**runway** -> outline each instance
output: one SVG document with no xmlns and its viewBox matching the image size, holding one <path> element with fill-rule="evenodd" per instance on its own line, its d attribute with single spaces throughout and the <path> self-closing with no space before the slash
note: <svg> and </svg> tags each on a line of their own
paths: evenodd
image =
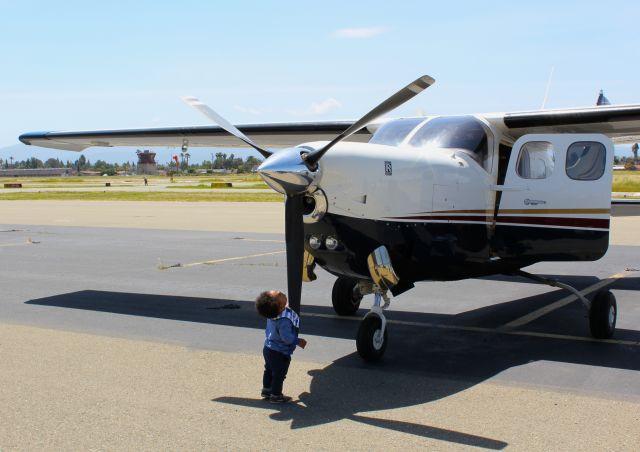
<svg viewBox="0 0 640 452">
<path fill-rule="evenodd" d="M 20 384 L 20 390 L 0 392 L 2 405 L 15 407 L 21 429 L 0 428 L 0 449 L 28 449 L 39 444 L 85 448 L 162 447 L 162 438 L 175 448 L 232 447 L 247 449 L 278 443 L 249 437 L 246 421 L 289 438 L 297 447 L 391 449 L 418 447 L 503 449 L 509 447 L 537 450 L 570 448 L 632 450 L 640 441 L 640 261 L 637 246 L 612 245 L 604 258 L 597 262 L 536 264 L 528 272 L 554 276 L 583 290 L 607 284 L 618 300 L 618 330 L 612 341 L 592 341 L 584 307 L 562 291 L 515 278 L 487 278 L 446 283 L 426 282 L 392 300 L 389 316 L 389 344 L 383 363 L 365 366 L 354 352 L 358 318 L 338 318 L 331 307 L 330 295 L 334 277 L 320 270 L 318 280 L 303 286 L 303 335 L 309 339 L 309 348 L 296 352 L 286 390 L 300 399 L 299 404 L 274 410 L 256 401 L 264 323 L 254 312 L 253 299 L 262 289 L 286 287 L 283 234 L 257 232 L 259 224 L 234 231 L 164 229 L 156 222 L 153 229 L 110 223 L 108 227 L 55 225 L 55 207 L 39 225 L 8 222 L 0 226 L 0 277 L 4 287 L 0 305 L 0 343 L 4 345 L 1 358 L 13 366 L 0 383 L 5 388 Z M 62 426 L 59 431 L 41 431 L 38 438 L 25 436 L 37 419 L 50 424 L 53 409 L 85 411 L 88 418 L 77 417 L 78 429 Z M 52 384 L 47 375 L 75 380 L 73 387 L 51 392 L 40 404 L 30 398 L 35 388 Z M 97 433 L 103 430 L 89 418 L 102 419 L 105 415 L 129 417 L 131 424 L 108 421 L 104 430 L 133 438 L 128 444 Z M 274 206 L 259 219 L 276 228 L 281 206 Z M 640 225 L 640 217 L 624 216 L 624 228 Z M 193 418 L 190 435 L 178 421 L 179 416 Z M 225 434 L 212 435 L 206 425 L 224 426 Z M 74 386 L 89 391 L 84 397 L 72 396 Z M 363 301 L 360 317 L 371 304 L 370 296 Z M 136 215 L 122 202 L 123 217 Z M 108 398 L 117 388 L 129 395 Z M 151 394 L 160 394 L 153 404 Z"/>
</svg>

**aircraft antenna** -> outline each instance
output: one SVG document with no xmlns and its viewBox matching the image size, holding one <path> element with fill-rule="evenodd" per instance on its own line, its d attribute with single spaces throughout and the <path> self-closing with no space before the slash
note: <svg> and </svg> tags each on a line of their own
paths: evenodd
<svg viewBox="0 0 640 452">
<path fill-rule="evenodd" d="M 541 107 L 541 109 L 545 109 L 545 107 L 549 92 L 554 72 L 555 66 L 552 66 L 550 72 L 550 73 L 547 84 L 543 101 Z"/>
</svg>

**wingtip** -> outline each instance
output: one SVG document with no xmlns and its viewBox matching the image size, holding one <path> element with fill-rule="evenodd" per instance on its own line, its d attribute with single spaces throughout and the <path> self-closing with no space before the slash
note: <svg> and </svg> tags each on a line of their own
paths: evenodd
<svg viewBox="0 0 640 452">
<path fill-rule="evenodd" d="M 47 139 L 47 136 L 48 132 L 42 132 L 38 131 L 40 132 L 27 132 L 22 134 L 18 137 L 19 141 L 26 145 L 32 145 L 32 141 L 36 139 Z"/>
</svg>

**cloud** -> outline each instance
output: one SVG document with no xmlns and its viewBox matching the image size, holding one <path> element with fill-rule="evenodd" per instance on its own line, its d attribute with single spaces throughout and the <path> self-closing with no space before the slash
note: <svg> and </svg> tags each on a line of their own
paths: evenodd
<svg viewBox="0 0 640 452">
<path fill-rule="evenodd" d="M 251 107 L 245 107 L 237 105 L 235 105 L 234 108 L 236 110 L 243 113 L 247 113 L 253 115 L 259 115 L 263 113 L 259 110 Z"/>
<path fill-rule="evenodd" d="M 366 39 L 374 37 L 383 33 L 387 30 L 383 27 L 363 27 L 361 28 L 349 28 L 336 30 L 333 34 L 334 37 L 345 39 Z"/>
<path fill-rule="evenodd" d="M 290 111 L 291 114 L 298 116 L 306 116 L 321 115 L 341 106 L 340 102 L 332 97 L 319 102 L 313 102 L 309 107 L 302 111 Z"/>
</svg>

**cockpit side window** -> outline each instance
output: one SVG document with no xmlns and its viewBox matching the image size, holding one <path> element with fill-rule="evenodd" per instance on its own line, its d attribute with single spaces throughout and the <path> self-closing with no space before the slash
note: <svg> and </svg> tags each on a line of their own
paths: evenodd
<svg viewBox="0 0 640 452">
<path fill-rule="evenodd" d="M 448 148 L 462 149 L 488 171 L 488 161 L 489 155 L 488 140 L 487 133 L 481 122 L 471 116 L 461 116 L 459 117 L 445 117 L 435 118 L 429 121 L 420 128 L 411 139 L 409 145 L 416 147 L 425 147 Z"/>
<path fill-rule="evenodd" d="M 400 144 L 416 126 L 425 120 L 424 118 L 410 118 L 408 119 L 401 119 L 388 122 L 379 128 L 370 139 L 369 143 L 376 144 L 380 144 L 396 146 Z"/>
</svg>

